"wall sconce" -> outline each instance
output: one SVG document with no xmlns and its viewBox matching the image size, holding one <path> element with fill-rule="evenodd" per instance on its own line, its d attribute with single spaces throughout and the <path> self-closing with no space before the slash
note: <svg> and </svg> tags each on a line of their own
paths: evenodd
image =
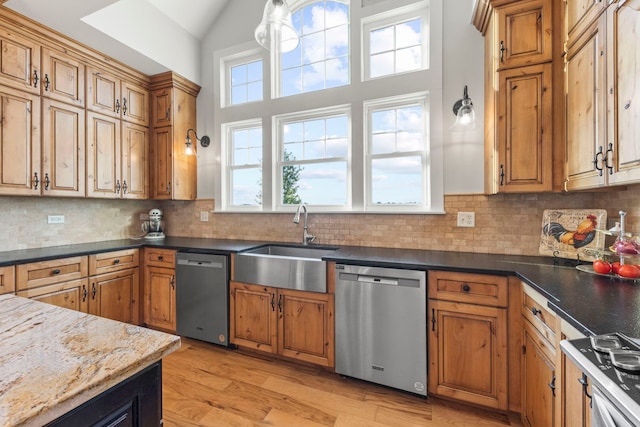
<svg viewBox="0 0 640 427">
<path fill-rule="evenodd" d="M 198 138 L 196 131 L 190 127 L 187 131 L 185 142 L 185 155 L 196 155 L 195 151 L 193 147 L 192 141 L 189 135 L 189 132 L 193 132 L 196 140 L 199 141 L 202 147 L 208 147 L 210 144 L 210 138 L 205 135 L 201 137 L 203 138 Z"/>
<path fill-rule="evenodd" d="M 267 0 L 264 11 L 262 20 L 255 30 L 255 38 L 261 46 L 276 53 L 283 53 L 288 52 L 296 48 L 299 43 L 299 37 L 293 26 L 292 21 L 291 13 L 289 8 L 284 0 Z"/>
<path fill-rule="evenodd" d="M 464 89 L 463 98 L 457 101 L 456 102 L 453 107 L 453 112 L 456 116 L 456 120 L 454 124 L 451 129 L 459 129 L 463 128 L 467 129 L 471 129 L 475 128 L 475 111 L 471 100 L 468 95 L 468 88 L 465 84 Z"/>
</svg>

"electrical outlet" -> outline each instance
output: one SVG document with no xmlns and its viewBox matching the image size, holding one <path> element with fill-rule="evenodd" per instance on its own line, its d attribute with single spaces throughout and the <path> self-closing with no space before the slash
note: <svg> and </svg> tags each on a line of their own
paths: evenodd
<svg viewBox="0 0 640 427">
<path fill-rule="evenodd" d="M 457 226 L 460 227 L 475 227 L 475 213 L 473 212 L 458 212 L 457 215 Z"/>
<path fill-rule="evenodd" d="M 48 224 L 62 224 L 65 222 L 64 219 L 64 215 L 48 215 Z"/>
<path fill-rule="evenodd" d="M 201 211 L 200 214 L 200 221 L 203 222 L 208 222 L 209 218 L 209 213 L 206 211 Z"/>
</svg>

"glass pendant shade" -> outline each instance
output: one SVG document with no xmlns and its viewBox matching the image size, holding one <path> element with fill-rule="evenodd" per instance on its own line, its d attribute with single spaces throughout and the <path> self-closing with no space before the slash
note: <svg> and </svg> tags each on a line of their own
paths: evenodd
<svg viewBox="0 0 640 427">
<path fill-rule="evenodd" d="M 188 156 L 190 156 L 195 155 L 195 151 L 193 148 L 192 142 L 190 137 L 187 135 L 185 143 L 185 150 L 184 154 Z"/>
<path fill-rule="evenodd" d="M 450 128 L 454 130 L 459 129 L 474 129 L 476 124 L 475 117 L 475 111 L 471 100 L 468 95 L 468 89 L 465 85 L 463 98 L 455 103 L 453 110 L 456 115 L 456 119 L 454 125 Z"/>
<path fill-rule="evenodd" d="M 255 30 L 255 37 L 258 43 L 263 47 L 277 53 L 283 53 L 288 52 L 296 48 L 299 43 L 299 37 L 293 26 L 290 9 L 283 0 L 267 0 L 264 11 L 262 20 Z"/>
</svg>

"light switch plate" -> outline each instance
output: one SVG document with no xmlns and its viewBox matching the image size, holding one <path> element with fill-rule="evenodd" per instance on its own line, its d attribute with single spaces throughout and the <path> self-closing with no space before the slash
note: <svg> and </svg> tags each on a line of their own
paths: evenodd
<svg viewBox="0 0 640 427">
<path fill-rule="evenodd" d="M 207 222 L 209 218 L 209 213 L 206 211 L 201 211 L 200 214 L 200 221 L 203 222 Z"/>
<path fill-rule="evenodd" d="M 64 215 L 48 215 L 48 224 L 62 224 L 65 222 L 64 217 Z"/>
</svg>

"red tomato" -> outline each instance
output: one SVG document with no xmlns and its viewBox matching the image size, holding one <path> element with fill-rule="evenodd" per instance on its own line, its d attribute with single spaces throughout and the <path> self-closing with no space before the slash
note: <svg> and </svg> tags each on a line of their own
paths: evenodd
<svg viewBox="0 0 640 427">
<path fill-rule="evenodd" d="M 612 272 L 615 274 L 619 274 L 619 269 L 621 265 L 620 262 L 613 262 L 612 265 Z"/>
<path fill-rule="evenodd" d="M 636 278 L 640 277 L 640 268 L 639 268 L 634 265 L 626 264 L 619 266 L 619 270 L 618 274 L 623 277 L 628 278 Z"/>
<path fill-rule="evenodd" d="M 593 268 L 596 273 L 604 274 L 608 274 L 612 271 L 612 267 L 610 263 L 606 261 L 600 260 L 595 260 L 593 263 Z M 639 272 L 640 274 L 640 269 Z"/>
</svg>

